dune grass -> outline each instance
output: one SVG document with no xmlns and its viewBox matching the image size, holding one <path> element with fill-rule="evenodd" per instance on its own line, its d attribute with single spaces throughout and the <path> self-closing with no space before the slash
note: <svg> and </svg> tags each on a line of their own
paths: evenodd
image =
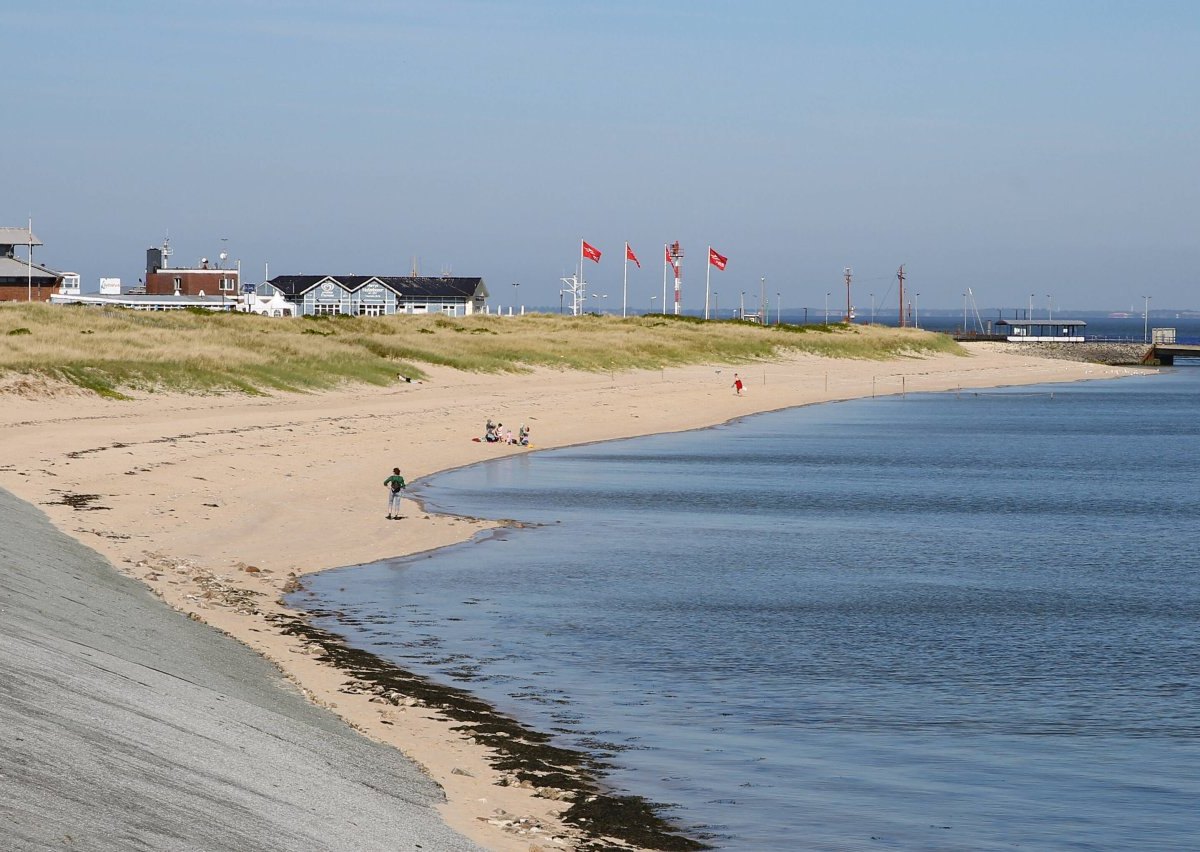
<svg viewBox="0 0 1200 852">
<path fill-rule="evenodd" d="M 639 317 L 531 315 L 512 317 L 478 315 L 464 318 L 429 316 L 278 318 L 207 312 L 144 312 L 121 309 L 9 303 L 0 305 L 0 375 L 15 374 L 65 382 L 117 399 L 132 391 L 237 392 L 249 394 L 326 389 L 348 384 L 388 385 L 407 378 L 425 378 L 422 367 L 439 366 L 473 372 L 518 372 L 541 366 L 598 372 L 700 363 L 743 364 L 799 351 L 839 358 L 880 359 L 962 350 L 948 337 L 916 330 L 861 326 L 762 326 L 734 321 L 711 322 L 657 315 Z"/>
</svg>

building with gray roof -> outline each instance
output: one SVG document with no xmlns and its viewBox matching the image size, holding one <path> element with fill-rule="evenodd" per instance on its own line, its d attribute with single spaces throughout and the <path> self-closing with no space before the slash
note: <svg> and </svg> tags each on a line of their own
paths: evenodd
<svg viewBox="0 0 1200 852">
<path fill-rule="evenodd" d="M 355 315 L 376 316 L 398 314 L 441 314 L 449 316 L 466 316 L 484 310 L 489 293 L 481 277 L 422 276 L 286 275 L 273 278 L 267 283 L 286 300 L 295 305 L 299 315 Z"/>
<path fill-rule="evenodd" d="M 55 287 L 61 283 L 62 275 L 46 266 L 31 262 L 33 246 L 41 246 L 42 242 L 28 228 L 0 227 L 0 301 L 47 301 Z M 21 246 L 27 250 L 24 258 L 17 257 L 17 250 Z"/>
</svg>

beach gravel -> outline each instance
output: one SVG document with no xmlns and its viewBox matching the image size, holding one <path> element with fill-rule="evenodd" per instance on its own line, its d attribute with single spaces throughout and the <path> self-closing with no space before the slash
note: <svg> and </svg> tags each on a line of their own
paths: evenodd
<svg viewBox="0 0 1200 852">
<path fill-rule="evenodd" d="M 0 843 L 5 850 L 64 849 L 113 850 L 456 850 L 477 848 L 449 829 L 432 806 L 441 801 L 441 790 L 399 752 L 364 739 L 329 712 L 309 703 L 268 663 L 232 639 L 167 607 L 142 585 L 120 575 L 102 557 L 55 530 L 39 511 L 0 489 Z"/>
</svg>

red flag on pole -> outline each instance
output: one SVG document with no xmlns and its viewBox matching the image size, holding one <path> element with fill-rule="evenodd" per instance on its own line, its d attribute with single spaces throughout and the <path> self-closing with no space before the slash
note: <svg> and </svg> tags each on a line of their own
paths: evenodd
<svg viewBox="0 0 1200 852">
<path fill-rule="evenodd" d="M 626 242 L 626 259 L 634 262 L 640 270 L 640 263 L 638 259 L 630 246 Z"/>
<path fill-rule="evenodd" d="M 721 255 L 711 248 L 709 250 L 709 263 L 721 270 L 725 270 L 727 263 L 727 257 Z"/>
<path fill-rule="evenodd" d="M 665 245 L 664 246 L 665 262 L 673 267 L 673 261 L 671 257 L 670 252 L 669 246 Z"/>
<path fill-rule="evenodd" d="M 584 241 L 582 243 L 582 256 L 595 262 L 599 263 L 602 253 L 600 250 Z"/>
</svg>

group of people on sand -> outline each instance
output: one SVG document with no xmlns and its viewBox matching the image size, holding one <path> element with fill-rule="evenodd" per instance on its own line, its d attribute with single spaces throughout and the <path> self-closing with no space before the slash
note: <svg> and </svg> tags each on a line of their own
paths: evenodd
<svg viewBox="0 0 1200 852">
<path fill-rule="evenodd" d="M 512 430 L 504 427 L 502 423 L 495 423 L 489 417 L 485 426 L 485 431 L 482 441 L 489 443 L 503 443 L 512 445 L 529 446 L 530 442 L 530 428 L 524 424 L 520 426 L 517 435 L 513 435 Z"/>
<path fill-rule="evenodd" d="M 482 439 L 472 439 L 477 441 L 481 440 L 488 443 L 501 443 L 529 447 L 531 429 L 525 424 L 521 425 L 516 436 L 501 423 L 495 423 L 488 417 L 485 428 L 485 433 Z M 401 511 L 402 492 L 406 489 L 406 482 L 399 469 L 394 467 L 392 475 L 387 477 L 383 483 L 388 489 L 388 520 L 402 520 Z"/>
</svg>

